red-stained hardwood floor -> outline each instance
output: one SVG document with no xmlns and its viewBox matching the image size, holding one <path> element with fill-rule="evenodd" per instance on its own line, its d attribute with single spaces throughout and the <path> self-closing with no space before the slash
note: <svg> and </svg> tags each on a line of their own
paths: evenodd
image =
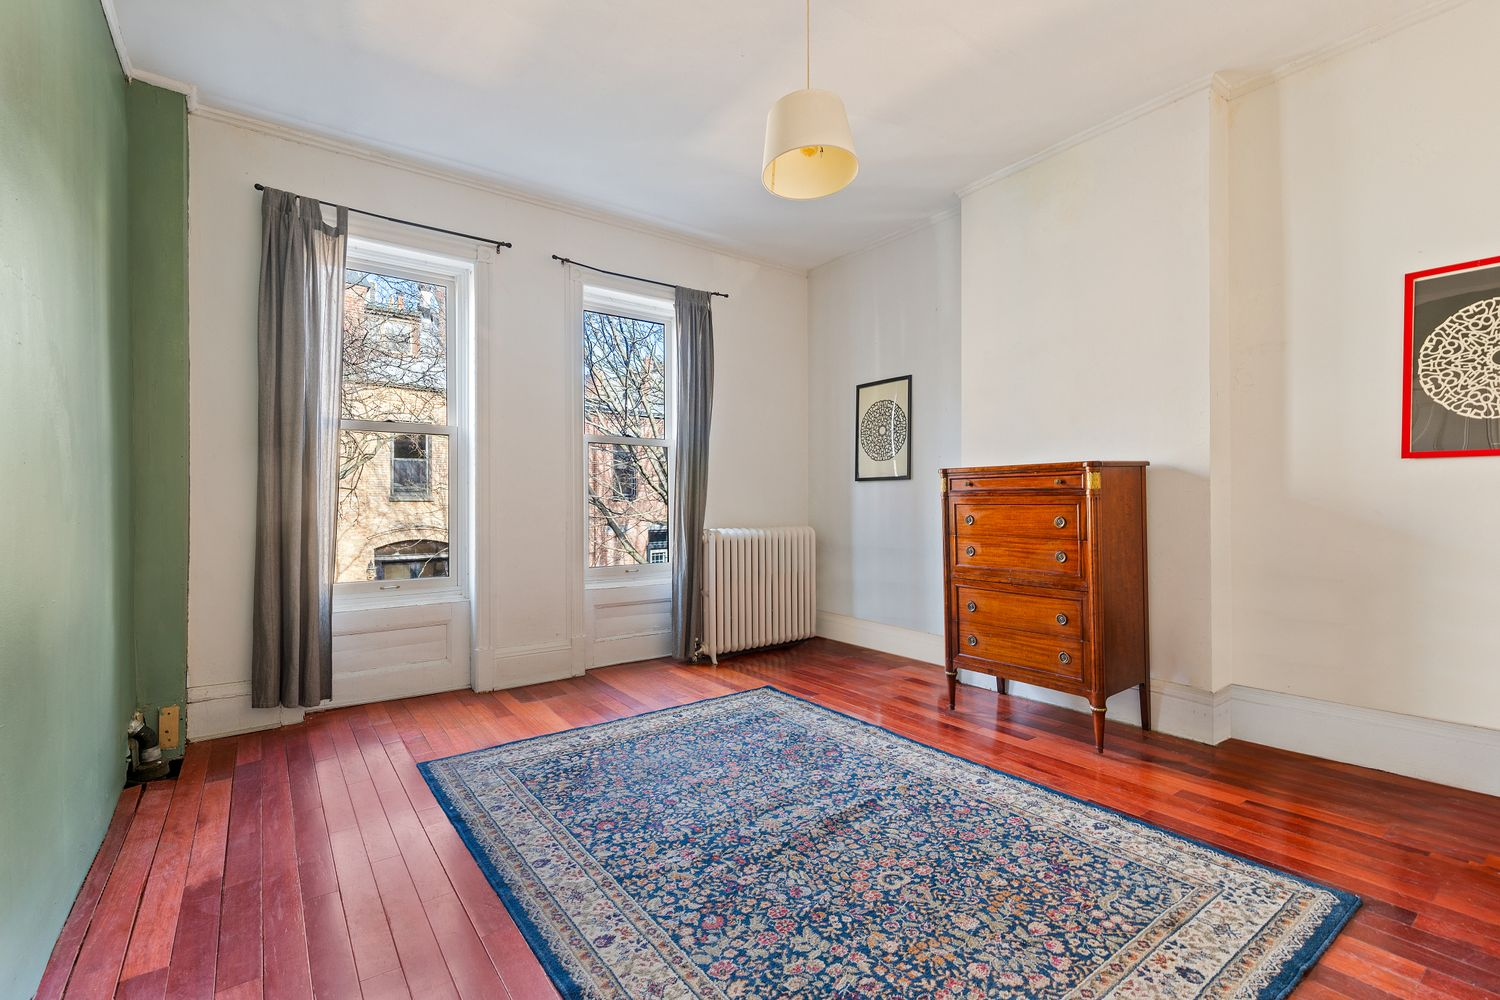
<svg viewBox="0 0 1500 1000">
<path fill-rule="evenodd" d="M 770 683 L 926 743 L 1363 896 L 1364 906 L 1294 995 L 1298 998 L 1500 997 L 1500 799 L 1234 741 L 1213 748 L 1111 724 L 1105 755 L 1094 754 L 1087 715 L 963 687 L 957 713 L 948 713 L 941 671 L 917 662 L 816 639 L 791 649 L 740 656 L 715 669 L 656 662 L 599 669 L 579 678 L 484 694 L 458 692 L 317 713 L 295 727 L 190 745 L 179 778 L 123 792 L 112 824 L 50 959 L 39 997 L 414 997 L 555 998 L 540 967 L 426 787 L 414 762 Z"/>
</svg>

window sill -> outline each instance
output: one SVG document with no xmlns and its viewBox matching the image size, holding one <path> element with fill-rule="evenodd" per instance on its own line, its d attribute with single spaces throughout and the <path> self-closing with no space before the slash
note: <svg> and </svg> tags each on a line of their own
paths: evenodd
<svg viewBox="0 0 1500 1000">
<path fill-rule="evenodd" d="M 375 591 L 344 595 L 334 595 L 332 613 L 360 612 L 402 607 L 467 603 L 468 596 L 456 588 L 409 591 L 404 593 L 397 591 Z"/>
<path fill-rule="evenodd" d="M 671 574 L 667 572 L 656 572 L 648 574 L 643 572 L 624 575 L 615 575 L 585 579 L 585 590 L 595 591 L 660 586 L 670 587 L 672 580 Z"/>
</svg>

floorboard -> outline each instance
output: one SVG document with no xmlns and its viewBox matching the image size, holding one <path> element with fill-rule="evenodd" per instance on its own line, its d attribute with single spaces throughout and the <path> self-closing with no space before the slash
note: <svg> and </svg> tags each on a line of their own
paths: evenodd
<svg viewBox="0 0 1500 1000">
<path fill-rule="evenodd" d="M 190 745 L 179 778 L 122 793 L 108 832 L 49 960 L 38 998 L 206 998 L 547 998 L 556 992 L 418 773 L 418 761 L 768 684 L 929 744 L 1244 855 L 1360 894 L 1366 903 L 1294 995 L 1297 1000 L 1500 997 L 1500 799 L 1236 741 L 1210 747 L 1110 723 L 1106 754 L 1095 755 L 1087 715 L 965 687 L 950 714 L 940 672 L 922 663 L 815 639 L 795 647 L 734 657 L 715 669 L 656 661 L 595 670 L 583 677 L 491 693 L 456 692 L 316 713 L 295 727 Z"/>
</svg>

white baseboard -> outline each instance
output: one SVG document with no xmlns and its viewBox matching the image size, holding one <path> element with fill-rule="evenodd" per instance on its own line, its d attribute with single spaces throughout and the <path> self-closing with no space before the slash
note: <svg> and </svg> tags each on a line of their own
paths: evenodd
<svg viewBox="0 0 1500 1000">
<path fill-rule="evenodd" d="M 608 637 L 594 640 L 590 645 L 590 668 L 655 659 L 670 656 L 672 652 L 672 638 L 669 630 L 655 630 L 640 633 Z"/>
<path fill-rule="evenodd" d="M 304 709 L 269 708 L 263 709 L 251 707 L 250 680 L 193 686 L 187 688 L 186 727 L 188 741 L 198 741 L 270 729 L 302 721 L 305 715 Z"/>
<path fill-rule="evenodd" d="M 945 661 L 942 636 L 819 610 L 817 614 L 817 635 L 834 640 L 942 666 Z"/>
<path fill-rule="evenodd" d="M 1213 692 L 1157 679 L 1152 682 L 1153 725 L 1158 731 L 1212 745 L 1231 738 L 1500 796 L 1500 731 L 1456 724 L 1236 685 Z M 935 664 L 943 663 L 942 636 L 820 611 L 817 634 L 827 638 Z M 1080 711 L 1089 710 L 1084 699 L 1021 683 L 1010 683 L 1010 694 Z M 1136 692 L 1124 692 L 1108 701 L 1110 720 L 1139 725 L 1139 704 Z M 995 678 L 961 670 L 960 682 L 995 691 Z"/>
<path fill-rule="evenodd" d="M 434 672 L 430 677 L 419 670 L 392 670 L 389 684 L 382 683 L 381 671 L 365 671 L 345 678 L 365 681 L 358 685 L 346 685 L 350 693 L 316 709 L 251 708 L 249 680 L 188 687 L 186 724 L 188 740 L 199 741 L 271 729 L 304 721 L 306 712 L 402 697 L 410 697 L 469 687 L 467 678 L 456 684 L 447 671 Z M 481 666 L 474 679 L 474 690 L 482 691 L 526 685 L 581 675 L 584 642 L 566 640 L 473 651 L 474 662 Z"/>
<path fill-rule="evenodd" d="M 1212 745 L 1229 738 L 1229 707 L 1227 690 L 1215 693 L 1154 678 L 1151 684 L 1152 723 L 1155 731 Z M 1010 682 L 1006 689 L 1012 695 L 1081 712 L 1090 711 L 1085 698 L 1023 683 Z M 1140 724 L 1139 695 L 1134 689 L 1116 694 L 1106 702 L 1110 721 L 1136 726 Z M 960 670 L 959 682 L 993 691 L 997 688 L 995 677 Z"/>
<path fill-rule="evenodd" d="M 1228 708 L 1210 692 L 1155 679 L 1152 684 L 1152 709 L 1154 726 L 1159 731 L 1206 743 L 1217 743 L 1228 737 Z M 831 639 L 939 665 L 945 662 L 942 636 L 828 612 L 818 612 L 818 635 Z M 1087 701 L 1079 697 L 1025 684 L 1013 683 L 1008 688 L 1015 695 L 1080 711 L 1088 711 Z M 1110 719 L 1139 726 L 1139 696 L 1133 691 L 1118 694 L 1108 702 Z M 996 691 L 996 678 L 960 669 L 960 683 Z"/>
<path fill-rule="evenodd" d="M 200 741 L 267 730 L 302 722 L 309 713 L 406 697 L 412 697 L 464 688 L 466 684 L 455 685 L 445 670 L 426 675 L 403 671 L 399 674 L 368 671 L 359 684 L 344 684 L 345 696 L 331 700 L 313 709 L 279 707 L 260 709 L 251 706 L 249 681 L 193 687 L 188 688 L 187 732 L 189 741 Z"/>
<path fill-rule="evenodd" d="M 496 648 L 489 651 L 487 656 L 481 655 L 475 662 L 491 665 L 488 670 L 482 670 L 476 679 L 475 690 L 484 691 L 516 687 L 582 675 L 586 664 L 586 641 L 581 637 L 573 639 Z"/>
<path fill-rule="evenodd" d="M 1233 685 L 1230 703 L 1234 738 L 1333 760 L 1363 766 L 1492 795 L 1500 795 L 1500 731 L 1318 700 L 1301 696 Z"/>
</svg>

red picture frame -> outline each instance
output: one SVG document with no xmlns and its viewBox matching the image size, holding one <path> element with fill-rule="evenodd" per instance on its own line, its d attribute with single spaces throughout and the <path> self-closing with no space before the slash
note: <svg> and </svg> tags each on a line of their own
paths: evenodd
<svg viewBox="0 0 1500 1000">
<path fill-rule="evenodd" d="M 1486 287 L 1493 289 L 1493 297 L 1500 298 L 1500 256 L 1486 258 L 1412 272 L 1404 276 L 1404 315 L 1402 407 L 1402 459 L 1473 457 L 1500 455 L 1500 446 L 1455 449 L 1450 447 L 1420 448 L 1415 440 L 1413 423 L 1416 410 L 1427 402 L 1417 397 L 1425 392 L 1413 381 L 1416 358 L 1415 332 L 1418 303 L 1418 283 L 1426 280 L 1452 277 L 1479 271 L 1494 270 L 1493 283 Z"/>
</svg>

